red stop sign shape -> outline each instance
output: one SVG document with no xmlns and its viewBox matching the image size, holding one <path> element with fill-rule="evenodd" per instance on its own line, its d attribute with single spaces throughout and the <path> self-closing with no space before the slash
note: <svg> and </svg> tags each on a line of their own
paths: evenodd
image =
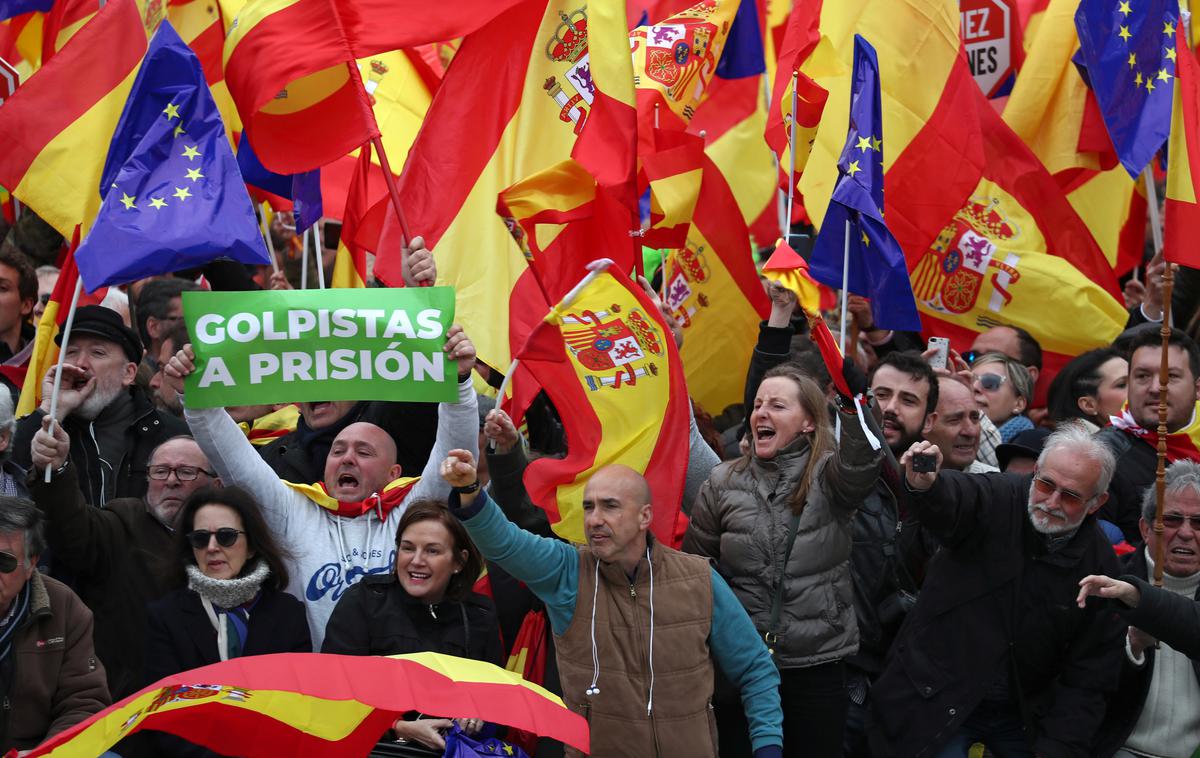
<svg viewBox="0 0 1200 758">
<path fill-rule="evenodd" d="M 12 96 L 20 82 L 19 75 L 15 68 L 2 58 L 0 58 L 0 105 L 8 98 Z"/>
<path fill-rule="evenodd" d="M 990 98 L 1001 94 L 1000 90 L 1008 84 L 1014 70 L 1013 44 L 1015 37 L 1016 15 L 1012 9 L 1012 0 L 960 0 L 960 32 L 972 74 L 984 93 Z"/>
</svg>

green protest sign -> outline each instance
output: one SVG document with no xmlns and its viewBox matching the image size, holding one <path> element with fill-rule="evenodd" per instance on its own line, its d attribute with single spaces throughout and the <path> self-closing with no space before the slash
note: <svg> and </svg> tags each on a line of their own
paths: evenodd
<svg viewBox="0 0 1200 758">
<path fill-rule="evenodd" d="M 457 366 L 441 351 L 454 316 L 455 292 L 449 287 L 238 292 L 184 292 L 183 311 L 196 356 L 197 370 L 185 380 L 186 400 L 188 407 L 212 407 L 305 401 L 348 400 L 454 401 L 457 397 Z"/>
</svg>

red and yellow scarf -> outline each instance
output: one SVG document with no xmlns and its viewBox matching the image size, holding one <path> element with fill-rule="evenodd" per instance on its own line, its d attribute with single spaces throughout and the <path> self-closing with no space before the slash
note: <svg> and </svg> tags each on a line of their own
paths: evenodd
<svg viewBox="0 0 1200 758">
<path fill-rule="evenodd" d="M 1188 425 L 1174 433 L 1169 433 L 1167 437 L 1167 461 L 1172 462 L 1182 459 L 1200 461 L 1200 402 L 1198 402 Z M 1119 416 L 1109 417 L 1113 427 L 1146 442 L 1156 449 L 1158 444 L 1158 434 L 1156 430 L 1148 430 L 1137 424 L 1126 405 Z"/>
<path fill-rule="evenodd" d="M 306 497 L 314 503 L 338 515 L 351 518 L 361 516 L 372 511 L 376 512 L 380 521 L 385 521 L 392 510 L 403 502 L 416 483 L 420 481 L 420 477 L 402 477 L 392 481 L 385 486 L 382 492 L 359 501 L 340 501 L 329 495 L 323 482 L 312 484 L 300 484 L 283 480 L 285 484 Z"/>
</svg>

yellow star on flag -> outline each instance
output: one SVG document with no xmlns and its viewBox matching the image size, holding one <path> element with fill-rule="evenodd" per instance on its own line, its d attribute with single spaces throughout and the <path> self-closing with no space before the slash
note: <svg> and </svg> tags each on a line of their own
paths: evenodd
<svg viewBox="0 0 1200 758">
<path fill-rule="evenodd" d="M 1167 57 L 1170 61 L 1175 62 L 1176 60 L 1176 52 L 1175 48 L 1168 47 L 1165 52 Z"/>
<path fill-rule="evenodd" d="M 1164 82 L 1168 82 L 1171 78 L 1171 74 L 1168 73 L 1165 68 L 1159 70 L 1157 75 L 1157 79 Z"/>
<path fill-rule="evenodd" d="M 882 147 L 882 140 L 879 138 L 872 138 L 872 149 L 876 151 L 880 151 Z"/>
<path fill-rule="evenodd" d="M 201 155 L 195 146 L 186 146 L 181 156 L 186 157 L 190 160 Z"/>
<path fill-rule="evenodd" d="M 160 209 L 168 204 L 166 202 L 163 198 L 151 198 L 150 206 L 156 209 Z"/>
<path fill-rule="evenodd" d="M 173 132 L 173 136 L 177 137 L 184 133 L 184 129 L 181 123 L 175 127 Z"/>
<path fill-rule="evenodd" d="M 173 195 L 182 201 L 192 196 L 191 195 L 190 191 L 185 187 L 177 187 Z"/>
<path fill-rule="evenodd" d="M 1145 83 L 1146 88 L 1148 92 L 1154 90 L 1155 86 L 1153 83 L 1153 79 L 1147 76 Z"/>
<path fill-rule="evenodd" d="M 200 169 L 189 169 L 186 173 L 186 178 L 195 181 L 204 176 L 200 171 Z"/>
<path fill-rule="evenodd" d="M 163 112 L 169 120 L 173 118 L 180 118 L 180 115 L 178 111 L 178 106 L 173 103 L 168 103 Z"/>
<path fill-rule="evenodd" d="M 858 161 L 851 161 L 847 168 L 847 172 L 849 176 L 853 176 L 857 173 L 862 170 L 860 166 Z"/>
<path fill-rule="evenodd" d="M 126 209 L 134 209 L 135 205 L 136 197 L 129 196 L 128 194 L 123 192 L 123 195 L 120 201 Z"/>
<path fill-rule="evenodd" d="M 1118 36 L 1126 41 L 1132 36 L 1127 26 L 1119 26 Z"/>
<path fill-rule="evenodd" d="M 1136 65 L 1136 53 L 1130 53 L 1128 60 L 1128 65 L 1133 69 Z"/>
<path fill-rule="evenodd" d="M 1135 80 L 1135 85 L 1139 87 L 1143 85 L 1143 78 L 1140 71 L 1136 73 Z"/>
<path fill-rule="evenodd" d="M 1128 0 L 1122 0 L 1119 6 L 1118 11 L 1127 16 L 1132 12 Z"/>
<path fill-rule="evenodd" d="M 863 152 L 865 152 L 872 149 L 871 141 L 868 136 L 860 136 L 855 146 Z"/>
<path fill-rule="evenodd" d="M 1174 35 L 1175 30 L 1173 26 L 1172 26 L 1170 22 L 1164 22 L 1164 26 L 1163 31 L 1164 35 Z"/>
<path fill-rule="evenodd" d="M 870 242 L 869 238 L 864 229 L 861 233 L 861 240 L 864 245 L 869 246 Z"/>
</svg>

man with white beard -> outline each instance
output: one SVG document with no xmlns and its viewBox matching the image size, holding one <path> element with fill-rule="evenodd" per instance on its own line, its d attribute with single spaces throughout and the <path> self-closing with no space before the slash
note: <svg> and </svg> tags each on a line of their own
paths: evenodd
<svg viewBox="0 0 1200 758">
<path fill-rule="evenodd" d="M 1080 580 L 1091 574 L 1118 575 L 1117 559 L 1092 515 L 1104 502 L 1116 462 L 1110 451 L 1081 428 L 1067 427 L 1048 438 L 1032 475 L 970 474 L 942 469 L 943 453 L 929 441 L 916 442 L 901 458 L 912 513 L 944 546 L 930 562 L 921 594 L 897 638 L 886 668 L 872 691 L 870 742 L 875 756 L 966 756 L 971 745 L 981 742 L 997 756 L 1088 756 L 1092 737 L 1104 718 L 1106 696 L 1118 687 L 1126 631 L 1110 601 L 1090 602 L 1084 610 L 1074 603 Z"/>
<path fill-rule="evenodd" d="M 143 498 L 147 491 L 147 463 L 154 448 L 172 437 L 189 434 L 184 421 L 156 409 L 149 398 L 134 383 L 144 349 L 136 333 L 124 324 L 117 312 L 95 305 L 78 308 L 67 348 L 56 416 L 70 437 L 70 454 L 65 466 L 75 466 L 78 485 L 88 505 L 100 507 L 113 498 Z M 41 408 L 18 422 L 14 451 L 15 461 L 29 470 L 31 441 L 49 410 L 55 371 L 53 367 L 45 375 Z"/>
</svg>

